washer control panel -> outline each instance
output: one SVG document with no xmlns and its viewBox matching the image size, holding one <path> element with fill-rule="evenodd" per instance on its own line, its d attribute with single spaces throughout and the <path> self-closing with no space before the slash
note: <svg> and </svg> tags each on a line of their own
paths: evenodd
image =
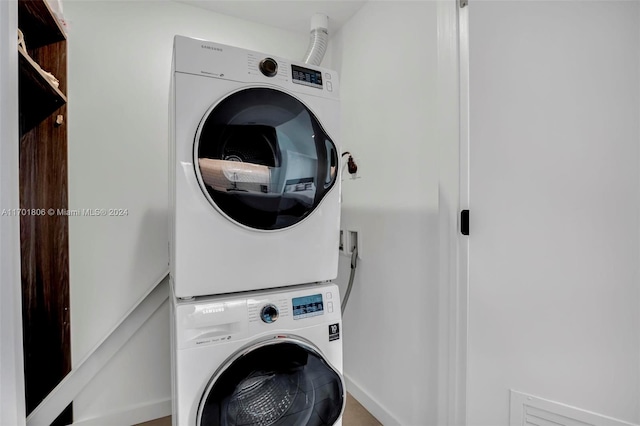
<svg viewBox="0 0 640 426">
<path fill-rule="evenodd" d="M 337 286 L 333 283 L 325 285 L 310 284 L 294 290 L 288 289 L 254 292 L 246 300 L 247 324 L 251 332 L 255 332 L 271 330 L 293 330 L 303 327 L 311 326 L 325 322 L 340 320 L 340 300 Z"/>
<path fill-rule="evenodd" d="M 292 307 L 294 320 L 321 315 L 324 313 L 324 302 L 322 293 L 302 296 L 292 298 Z"/>
<path fill-rule="evenodd" d="M 275 305 L 271 304 L 266 304 L 261 310 L 260 317 L 262 321 L 268 324 L 275 322 L 278 318 L 279 314 L 279 310 Z"/>
<path fill-rule="evenodd" d="M 178 350 L 209 345 L 225 344 L 250 337 L 270 333 L 297 333 L 296 330 L 322 324 L 335 325 L 341 321 L 339 290 L 335 284 L 329 283 L 322 285 L 314 284 L 302 285 L 293 290 L 288 288 L 249 292 L 243 296 L 232 295 L 205 297 L 197 297 L 192 300 L 182 300 L 174 298 L 172 302 L 174 332 Z M 329 327 L 330 334 L 334 334 Z"/>
</svg>

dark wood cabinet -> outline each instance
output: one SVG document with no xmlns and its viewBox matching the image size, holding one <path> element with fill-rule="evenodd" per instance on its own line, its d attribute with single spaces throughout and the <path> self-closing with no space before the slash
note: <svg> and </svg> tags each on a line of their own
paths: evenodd
<svg viewBox="0 0 640 426">
<path fill-rule="evenodd" d="M 67 54 L 66 36 L 62 26 L 44 0 L 18 0 L 18 25 L 24 36 L 26 50 L 19 47 L 20 162 L 19 167 L 20 201 L 20 224 L 25 382 L 27 413 L 31 412 L 49 393 L 71 369 L 68 239 L 68 217 L 60 213 L 68 208 L 67 161 Z M 72 411 L 70 405 L 53 424 L 59 425 L 72 423 Z M 57 86 L 47 74 L 52 73 L 58 81 Z"/>
</svg>

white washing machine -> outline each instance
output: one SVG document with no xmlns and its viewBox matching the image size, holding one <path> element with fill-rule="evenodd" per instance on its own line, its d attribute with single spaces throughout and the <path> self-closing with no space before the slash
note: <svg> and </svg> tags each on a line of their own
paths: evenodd
<svg viewBox="0 0 640 426">
<path fill-rule="evenodd" d="M 301 426 L 342 425 L 341 417 L 346 403 L 346 392 L 342 374 L 342 350 L 340 305 L 338 287 L 333 283 L 303 285 L 277 290 L 252 292 L 222 296 L 199 297 L 189 301 L 173 298 L 172 311 L 173 426 Z"/>
<path fill-rule="evenodd" d="M 340 203 L 339 105 L 337 73 L 333 71 L 247 50 L 176 35 L 174 43 L 171 107 L 170 192 L 171 206 L 170 253 L 175 295 L 180 298 L 243 291 L 330 280 L 337 277 Z"/>
</svg>

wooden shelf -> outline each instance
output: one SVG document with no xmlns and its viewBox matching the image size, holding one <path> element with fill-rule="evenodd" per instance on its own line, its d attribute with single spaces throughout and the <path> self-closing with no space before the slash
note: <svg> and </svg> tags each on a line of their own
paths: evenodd
<svg viewBox="0 0 640 426">
<path fill-rule="evenodd" d="M 24 0 L 18 2 L 18 10 L 19 28 L 23 33 L 25 37 L 25 42 L 28 49 L 32 49 L 56 42 L 66 40 L 66 36 L 62 26 L 48 5 L 45 0 Z"/>
<path fill-rule="evenodd" d="M 66 209 L 68 205 L 66 97 L 67 83 L 67 43 L 64 29 L 45 0 L 18 0 L 18 25 L 24 36 L 26 48 L 18 47 L 20 136 L 19 175 L 20 207 L 24 209 Z M 22 294 L 22 312 L 26 415 L 34 410 L 71 369 L 68 240 L 68 218 L 64 216 L 49 216 L 25 215 L 20 217 L 20 247 Z M 51 426 L 73 424 L 72 407 L 70 404 Z M 59 86 L 54 85 L 44 72 L 51 72 L 59 81 Z M 58 120 L 58 115 L 63 115 L 63 121 Z"/>
<path fill-rule="evenodd" d="M 24 133 L 32 128 L 67 102 L 66 96 L 54 85 L 50 81 L 35 62 L 19 47 L 19 62 L 20 110 L 22 126 L 22 133 Z"/>
</svg>

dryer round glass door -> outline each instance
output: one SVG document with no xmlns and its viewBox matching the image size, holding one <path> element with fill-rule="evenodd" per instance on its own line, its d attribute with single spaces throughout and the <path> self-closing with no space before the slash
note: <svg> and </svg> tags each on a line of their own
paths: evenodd
<svg viewBox="0 0 640 426">
<path fill-rule="evenodd" d="M 345 387 L 341 376 L 310 344 L 291 338 L 277 338 L 259 343 L 242 351 L 222 366 L 210 381 L 198 407 L 197 426 L 312 426 L 333 425 L 342 413 L 345 402 Z"/>
<path fill-rule="evenodd" d="M 301 101 L 286 93 L 272 88 L 250 88 L 235 92 L 214 105 L 203 118 L 196 135 L 194 150 L 194 161 L 200 186 L 211 204 L 232 221 L 254 229 L 267 230 L 278 230 L 294 225 L 310 215 L 335 183 L 338 172 L 338 157 L 335 145 L 314 114 Z"/>
</svg>

